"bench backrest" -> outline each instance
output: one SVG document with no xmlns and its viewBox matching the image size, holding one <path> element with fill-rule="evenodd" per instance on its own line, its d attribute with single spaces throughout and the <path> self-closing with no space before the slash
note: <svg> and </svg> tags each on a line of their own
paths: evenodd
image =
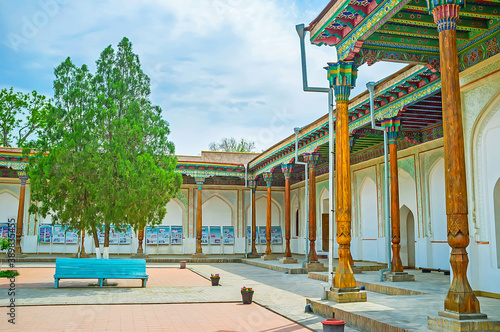
<svg viewBox="0 0 500 332">
<path fill-rule="evenodd" d="M 95 278 L 104 277 L 109 278 L 116 277 L 118 278 L 123 277 L 146 276 L 146 261 L 143 259 L 56 259 L 56 269 L 55 276 L 78 277 L 97 277 Z"/>
</svg>

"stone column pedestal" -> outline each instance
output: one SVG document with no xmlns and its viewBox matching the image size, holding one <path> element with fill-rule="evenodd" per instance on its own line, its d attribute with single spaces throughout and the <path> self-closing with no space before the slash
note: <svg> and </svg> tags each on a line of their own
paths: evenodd
<svg viewBox="0 0 500 332">
<path fill-rule="evenodd" d="M 284 257 L 280 259 L 279 258 L 279 263 L 282 264 L 291 264 L 298 263 L 298 260 L 291 257 Z"/>
<path fill-rule="evenodd" d="M 340 303 L 361 302 L 366 302 L 367 300 L 366 292 L 362 291 L 358 288 L 333 288 L 326 292 L 326 299 L 332 301 Z"/>
<path fill-rule="evenodd" d="M 276 256 L 275 256 L 271 254 L 271 255 L 266 254 L 259 257 L 261 258 L 261 259 L 265 261 L 270 260 L 275 260 L 277 259 Z"/>
<path fill-rule="evenodd" d="M 428 329 L 432 331 L 456 331 L 460 332 L 479 331 L 496 331 L 500 330 L 500 321 L 488 320 L 486 315 L 481 313 L 471 314 L 459 314 L 448 311 L 440 311 L 437 316 L 428 316 Z"/>
<path fill-rule="evenodd" d="M 385 275 L 386 280 L 393 282 L 413 281 L 415 281 L 415 277 L 413 274 L 409 274 L 406 272 L 390 272 Z"/>
<path fill-rule="evenodd" d="M 195 258 L 206 258 L 207 256 L 207 254 L 203 253 L 196 253 L 192 254 L 192 257 Z"/>
<path fill-rule="evenodd" d="M 325 264 L 315 261 L 317 262 L 310 262 L 306 263 L 304 267 L 309 271 L 307 272 L 321 272 L 326 271 L 329 269 L 323 265 Z"/>
</svg>

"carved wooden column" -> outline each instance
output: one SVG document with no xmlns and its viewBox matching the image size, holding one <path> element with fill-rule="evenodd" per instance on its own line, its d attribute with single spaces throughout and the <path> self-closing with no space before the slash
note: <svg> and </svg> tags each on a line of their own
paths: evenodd
<svg viewBox="0 0 500 332">
<path fill-rule="evenodd" d="M 309 237 L 310 248 L 309 251 L 308 262 L 318 262 L 318 259 L 315 247 L 316 235 L 316 166 L 319 160 L 321 155 L 318 153 L 307 153 L 303 155 L 304 157 L 304 161 L 308 163 L 309 175 Z"/>
<path fill-rule="evenodd" d="M 194 257 L 204 257 L 207 255 L 203 253 L 201 242 L 202 236 L 202 186 L 204 181 L 204 177 L 196 177 L 197 191 L 197 202 L 196 225 L 196 249 Z"/>
<path fill-rule="evenodd" d="M 401 240 L 400 233 L 400 222 L 399 199 L 398 169 L 397 152 L 397 137 L 400 130 L 401 121 L 397 118 L 392 118 L 383 120 L 381 125 L 384 127 L 388 134 L 389 142 L 390 170 L 390 179 L 391 215 L 392 245 L 392 253 L 391 272 L 403 272 L 402 262 L 400 256 L 400 244 Z"/>
<path fill-rule="evenodd" d="M 467 274 L 468 257 L 466 249 L 469 243 L 469 234 L 467 196 L 463 131 L 462 122 L 459 76 L 459 68 L 457 48 L 456 27 L 459 16 L 460 6 L 464 5 L 464 1 L 450 0 L 434 0 L 428 2 L 428 6 L 432 13 L 439 33 L 440 65 L 441 71 L 443 127 L 444 131 L 445 176 L 446 198 L 447 230 L 448 245 L 452 248 L 450 262 L 453 273 L 453 279 L 444 302 L 445 311 L 457 314 L 480 314 L 480 305 L 469 284 Z"/>
<path fill-rule="evenodd" d="M 23 235 L 24 207 L 25 209 L 25 188 L 26 182 L 28 178 L 25 176 L 20 176 L 21 184 L 19 199 L 18 211 L 17 218 L 16 235 L 15 252 L 17 254 L 21 254 L 22 252 L 21 243 L 21 239 Z"/>
<path fill-rule="evenodd" d="M 255 211 L 256 213 L 255 204 L 255 196 L 257 184 L 257 180 L 250 180 L 249 179 L 248 184 L 251 189 L 251 201 L 252 199 L 251 208 L 252 219 L 251 234 L 251 255 L 255 257 L 259 255 L 258 254 L 256 247 L 256 216 Z"/>
<path fill-rule="evenodd" d="M 291 231 L 290 218 L 291 220 L 290 201 L 290 194 L 291 176 L 294 164 L 281 164 L 281 168 L 285 178 L 285 239 L 286 243 L 284 257 L 287 258 L 291 258 L 292 256 L 290 247 Z"/>
<path fill-rule="evenodd" d="M 271 197 L 272 173 L 273 172 L 268 172 L 263 174 L 263 177 L 267 185 L 267 209 L 266 230 L 266 247 L 265 256 L 269 256 L 272 255 L 271 244 L 271 206 L 272 202 Z"/>
<path fill-rule="evenodd" d="M 138 245 L 137 254 L 143 254 L 144 252 L 142 244 L 143 244 L 144 234 L 144 229 L 143 227 L 138 230 Z"/>
<path fill-rule="evenodd" d="M 328 72 L 328 79 L 330 83 L 330 87 L 334 89 L 336 101 L 336 135 L 335 166 L 336 171 L 335 182 L 335 188 L 337 235 L 339 261 L 333 282 L 333 286 L 336 291 L 333 300 L 340 300 L 343 292 L 338 291 L 345 289 L 356 291 L 356 283 L 349 260 L 350 253 L 351 231 L 351 212 L 352 206 L 350 160 L 350 148 L 348 107 L 350 91 L 354 87 L 357 76 L 357 70 L 356 66 L 349 62 L 339 62 L 335 63 L 331 63 L 326 68 Z M 363 301 L 361 294 L 356 300 Z M 366 293 L 359 293 L 364 295 L 364 301 L 366 301 Z"/>
</svg>

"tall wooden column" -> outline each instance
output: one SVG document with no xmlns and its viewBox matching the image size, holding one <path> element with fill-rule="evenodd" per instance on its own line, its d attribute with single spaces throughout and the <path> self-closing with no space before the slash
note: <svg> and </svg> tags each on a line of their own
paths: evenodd
<svg viewBox="0 0 500 332">
<path fill-rule="evenodd" d="M 268 172 L 263 174 L 263 177 L 267 185 L 267 209 L 266 230 L 266 245 L 267 243 L 265 254 L 266 256 L 271 255 L 272 255 L 271 244 L 271 206 L 272 202 L 271 198 L 272 172 Z"/>
<path fill-rule="evenodd" d="M 22 253 L 21 243 L 21 239 L 23 235 L 24 207 L 25 209 L 25 188 L 26 182 L 28 178 L 25 176 L 20 176 L 21 184 L 19 199 L 18 212 L 17 216 L 16 237 L 15 249 L 15 253 L 20 254 Z"/>
<path fill-rule="evenodd" d="M 291 220 L 290 201 L 290 196 L 291 176 L 293 168 L 293 164 L 281 164 L 281 168 L 285 178 L 285 239 L 286 243 L 284 257 L 287 258 L 291 258 L 292 256 L 290 247 L 291 231 L 290 218 Z"/>
<path fill-rule="evenodd" d="M 336 101 L 336 140 L 335 161 L 336 165 L 335 188 L 337 235 L 339 261 L 333 282 L 333 286 L 338 289 L 355 288 L 356 284 L 349 259 L 350 255 L 351 229 L 351 211 L 352 207 L 351 186 L 350 159 L 349 123 L 348 110 L 348 106 L 350 91 L 355 85 L 355 81 L 357 76 L 357 70 L 356 66 L 349 62 L 338 62 L 329 64 L 326 68 L 328 72 L 328 78 L 331 86 L 334 90 Z"/>
<path fill-rule="evenodd" d="M 142 254 L 144 253 L 143 246 L 144 233 L 144 229 L 143 227 L 138 230 L 138 245 L 137 254 Z"/>
<path fill-rule="evenodd" d="M 308 164 L 309 174 L 309 235 L 309 240 L 310 246 L 308 260 L 310 262 L 318 262 L 318 259 L 315 247 L 316 235 L 316 166 L 319 160 L 321 155 L 318 153 L 307 153 L 303 155 L 305 160 Z"/>
<path fill-rule="evenodd" d="M 390 119 L 386 119 L 382 121 L 382 125 L 388 133 L 389 143 L 390 169 L 390 179 L 391 215 L 392 245 L 392 253 L 391 272 L 404 272 L 400 255 L 400 244 L 401 240 L 400 231 L 399 191 L 398 176 L 397 147 L 397 137 L 400 130 L 401 121 L 397 118 L 392 118 Z"/>
<path fill-rule="evenodd" d="M 474 314 L 480 312 L 480 305 L 470 286 L 466 275 L 468 262 L 468 257 L 466 249 L 469 243 L 469 234 L 467 196 L 463 132 L 462 123 L 459 77 L 459 67 L 457 49 L 456 26 L 459 16 L 460 6 L 464 4 L 464 0 L 435 0 L 428 3 L 436 24 L 439 35 L 440 58 L 444 139 L 446 203 L 448 243 L 451 248 L 450 264 L 453 271 L 453 279 L 444 302 L 445 310 L 460 314 Z"/>
<path fill-rule="evenodd" d="M 200 177 L 196 177 L 197 191 L 197 202 L 196 225 L 196 238 L 197 242 L 196 247 L 195 256 L 205 256 L 203 253 L 201 242 L 202 236 L 202 187 L 204 180 L 204 178 Z"/>
<path fill-rule="evenodd" d="M 249 180 L 249 186 L 251 189 L 251 201 L 252 199 L 251 208 L 252 219 L 251 232 L 251 255 L 258 255 L 256 247 L 256 232 L 257 232 L 256 228 L 255 197 L 257 182 L 256 180 Z"/>
</svg>

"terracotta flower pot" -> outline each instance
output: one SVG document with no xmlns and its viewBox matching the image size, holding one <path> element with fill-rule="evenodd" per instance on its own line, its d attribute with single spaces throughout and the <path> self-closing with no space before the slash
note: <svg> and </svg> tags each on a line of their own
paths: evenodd
<svg viewBox="0 0 500 332">
<path fill-rule="evenodd" d="M 220 277 L 211 277 L 212 286 L 218 286 L 219 284 Z"/>
<path fill-rule="evenodd" d="M 241 291 L 242 296 L 243 304 L 250 304 L 252 303 L 252 299 L 254 291 Z"/>
</svg>

